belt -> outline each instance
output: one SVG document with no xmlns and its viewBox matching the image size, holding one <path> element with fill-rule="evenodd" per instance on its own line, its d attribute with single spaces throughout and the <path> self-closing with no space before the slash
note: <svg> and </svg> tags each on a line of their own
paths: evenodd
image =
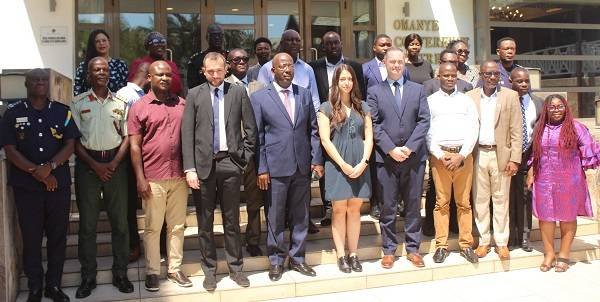
<svg viewBox="0 0 600 302">
<path fill-rule="evenodd" d="M 95 160 L 99 162 L 110 162 L 116 155 L 119 149 L 119 147 L 109 150 L 105 150 L 99 151 L 95 150 L 85 149 L 88 154 L 91 157 Z"/>
<path fill-rule="evenodd" d="M 462 147 L 463 146 L 440 146 L 441 150 L 444 151 L 451 153 L 459 153 Z"/>
<path fill-rule="evenodd" d="M 496 145 L 489 145 L 479 144 L 479 148 L 482 149 L 490 151 L 490 150 L 494 150 L 496 149 Z"/>
<path fill-rule="evenodd" d="M 228 151 L 219 151 L 213 155 L 213 159 L 217 161 L 219 161 L 228 157 L 229 157 L 229 155 Z"/>
</svg>

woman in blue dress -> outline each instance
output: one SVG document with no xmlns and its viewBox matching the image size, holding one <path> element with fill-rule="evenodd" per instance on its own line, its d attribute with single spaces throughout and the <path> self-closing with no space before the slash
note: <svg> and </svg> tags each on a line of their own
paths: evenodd
<svg viewBox="0 0 600 302">
<path fill-rule="evenodd" d="M 373 138 L 372 123 L 367 103 L 363 101 L 359 91 L 356 74 L 350 65 L 342 64 L 334 72 L 330 90 L 329 101 L 322 104 L 318 114 L 319 133 L 321 138 L 321 142 L 326 152 L 325 169 L 325 196 L 327 200 L 332 200 L 333 209 L 332 222 L 332 232 L 338 260 L 338 267 L 342 272 L 363 271 L 356 253 L 360 231 L 360 211 L 363 200 L 371 198 L 371 185 L 368 164 L 373 145 Z M 345 243 L 347 241 L 347 255 Z"/>
</svg>

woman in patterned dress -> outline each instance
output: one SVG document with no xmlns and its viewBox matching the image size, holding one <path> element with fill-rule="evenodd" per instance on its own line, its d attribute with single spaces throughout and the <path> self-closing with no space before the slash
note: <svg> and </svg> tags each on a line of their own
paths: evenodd
<svg viewBox="0 0 600 302">
<path fill-rule="evenodd" d="M 584 170 L 597 167 L 600 163 L 600 146 L 593 138 L 586 126 L 574 120 L 565 98 L 560 95 L 555 94 L 547 97 L 544 103 L 544 111 L 534 131 L 533 140 L 533 153 L 530 161 L 531 167 L 528 172 L 527 185 L 532 191 L 532 207 L 533 213 L 539 221 L 545 255 L 543 263 L 539 267 L 544 273 L 554 266 L 556 272 L 565 272 L 569 266 L 569 256 L 571 247 L 577 228 L 577 216 L 593 216 L 591 202 Z M 554 242 L 554 232 L 557 220 L 559 222 L 561 234 L 560 247 L 557 258 L 555 257 Z"/>
<path fill-rule="evenodd" d="M 87 91 L 91 88 L 87 78 L 87 63 L 93 58 L 98 56 L 103 57 L 108 61 L 109 67 L 109 80 L 108 87 L 112 92 L 116 92 L 127 84 L 127 78 L 128 70 L 127 65 L 123 60 L 116 58 L 109 57 L 110 45 L 110 39 L 108 34 L 103 29 L 96 29 L 90 33 L 87 44 L 85 59 L 81 62 L 77 68 L 74 81 L 74 87 L 73 91 L 75 96 Z"/>
</svg>

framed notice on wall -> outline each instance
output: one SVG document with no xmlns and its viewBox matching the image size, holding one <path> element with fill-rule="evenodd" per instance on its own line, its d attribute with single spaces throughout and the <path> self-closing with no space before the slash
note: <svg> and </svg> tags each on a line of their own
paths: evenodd
<svg viewBox="0 0 600 302">
<path fill-rule="evenodd" d="M 67 44 L 67 26 L 44 26 L 40 28 L 40 41 L 42 45 L 49 45 L 47 46 L 56 45 L 60 45 Z"/>
</svg>

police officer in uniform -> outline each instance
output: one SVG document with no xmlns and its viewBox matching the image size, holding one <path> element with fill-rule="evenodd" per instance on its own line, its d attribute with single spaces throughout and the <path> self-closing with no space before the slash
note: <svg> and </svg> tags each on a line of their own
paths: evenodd
<svg viewBox="0 0 600 302">
<path fill-rule="evenodd" d="M 42 265 L 42 239 L 45 232 L 47 239 L 47 257 L 48 267 L 45 277 L 45 296 L 55 301 L 69 301 L 69 297 L 60 288 L 66 249 L 66 237 L 69 218 L 71 177 L 67 159 L 74 153 L 75 140 L 81 135 L 72 119 L 71 110 L 65 105 L 48 99 L 49 75 L 45 70 L 35 69 L 27 73 L 25 83 L 27 90 L 27 99 L 11 104 L 2 121 L 1 127 L 0 146 L 4 147 L 10 166 L 9 183 L 13 188 L 14 197 L 22 237 L 24 272 L 28 279 L 29 296 L 27 301 L 41 301 L 44 272 Z"/>
<path fill-rule="evenodd" d="M 127 175 L 127 163 L 124 157 L 128 155 L 129 144 L 126 125 L 127 109 L 127 101 L 118 98 L 107 88 L 109 69 L 107 61 L 101 57 L 91 59 L 88 65 L 88 77 L 92 88 L 75 99 L 71 106 L 73 117 L 82 135 L 76 144 L 75 151 L 77 155 L 75 170 L 75 185 L 77 201 L 80 217 L 78 258 L 81 264 L 81 284 L 76 292 L 76 298 L 80 299 L 89 296 L 96 285 L 97 264 L 96 259 L 97 250 L 96 239 L 97 221 L 102 204 L 106 210 L 111 224 L 112 240 L 113 264 L 112 268 L 113 284 L 120 292 L 131 293 L 135 289 L 127 277 L 127 270 L 129 250 L 129 239 L 127 217 L 128 202 Z M 104 202 L 101 204 L 101 195 Z"/>
<path fill-rule="evenodd" d="M 202 72 L 203 62 L 205 55 L 210 52 L 217 52 L 224 56 L 222 57 L 227 57 L 228 53 L 223 47 L 224 39 L 224 30 L 218 23 L 212 23 L 207 28 L 206 39 L 208 42 L 208 48 L 203 51 L 194 53 L 190 58 L 187 64 L 187 77 L 188 89 L 191 89 L 206 82 L 207 80 L 205 76 Z"/>
</svg>

